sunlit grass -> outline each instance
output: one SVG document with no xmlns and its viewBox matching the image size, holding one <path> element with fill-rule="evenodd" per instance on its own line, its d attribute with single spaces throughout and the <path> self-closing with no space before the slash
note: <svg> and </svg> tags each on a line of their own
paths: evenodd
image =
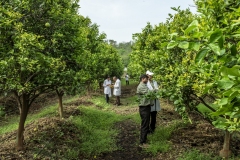
<svg viewBox="0 0 240 160">
<path fill-rule="evenodd" d="M 49 106 L 44 108 L 37 113 L 33 114 L 29 114 L 27 117 L 25 124 L 26 125 L 33 121 L 43 117 L 51 116 L 57 114 L 57 105 L 51 105 L 53 106 Z M 2 134 L 16 130 L 17 130 L 19 122 L 19 118 L 20 116 L 18 115 L 14 115 L 16 116 L 10 116 L 6 121 L 6 123 L 0 125 L 0 135 L 2 135 Z"/>
<path fill-rule="evenodd" d="M 46 106 L 42 108 L 39 112 L 32 114 L 28 114 L 25 124 L 26 125 L 40 118 L 54 116 L 54 115 L 58 115 L 58 104 L 54 104 L 52 105 Z M 13 116 L 7 116 L 6 119 L 1 120 L 5 123 L 1 123 L 0 126 L 0 135 L 5 134 L 3 133 L 11 132 L 18 129 L 19 120 L 20 116 L 19 115 L 15 115 Z M 75 96 L 71 97 L 67 96 L 68 97 L 64 97 L 64 102 L 66 103 L 77 100 L 79 97 L 80 96 Z"/>
<path fill-rule="evenodd" d="M 118 131 L 114 128 L 114 124 L 124 119 L 120 116 L 112 112 L 104 112 L 100 110 L 97 110 L 93 108 L 85 107 L 80 107 L 80 111 L 84 113 L 80 116 L 74 118 L 73 121 L 82 133 L 80 137 L 80 138 L 82 142 L 80 147 L 79 145 L 79 151 L 80 149 L 81 153 L 87 156 L 91 156 L 98 155 L 103 152 L 110 152 L 117 149 L 116 142 L 116 137 L 118 133 Z"/>
<path fill-rule="evenodd" d="M 153 153 L 151 154 L 155 155 L 159 152 L 167 152 L 171 149 L 171 145 L 169 141 L 173 132 L 177 130 L 179 128 L 185 125 L 183 122 L 184 121 L 176 121 L 171 124 L 167 126 L 160 126 L 155 130 L 154 134 L 149 135 L 148 138 L 148 139 L 150 146 L 146 151 L 146 152 Z"/>
</svg>

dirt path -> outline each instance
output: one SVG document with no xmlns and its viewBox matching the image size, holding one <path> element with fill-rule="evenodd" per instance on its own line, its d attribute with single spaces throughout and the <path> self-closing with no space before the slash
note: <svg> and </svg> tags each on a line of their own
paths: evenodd
<svg viewBox="0 0 240 160">
<path fill-rule="evenodd" d="M 138 143 L 139 139 L 136 132 L 137 131 L 139 130 L 139 126 L 131 120 L 127 120 L 122 122 L 117 123 L 115 127 L 116 129 L 120 129 L 120 133 L 117 138 L 118 138 L 118 140 L 117 144 L 120 149 L 111 153 L 104 154 L 103 156 L 98 159 L 101 160 L 142 160 L 150 156 L 142 151 L 140 147 L 138 147 Z"/>
<path fill-rule="evenodd" d="M 107 153 L 100 157 L 99 160 L 143 160 L 152 156 L 148 154 L 142 150 L 139 146 L 139 134 L 140 124 L 136 124 L 136 123 L 129 119 L 127 120 L 116 123 L 114 129 L 116 129 L 120 131 L 120 133 L 117 137 L 117 145 L 119 148 L 119 150 L 117 150 L 111 153 Z M 124 106 L 128 105 L 128 103 L 125 99 L 135 95 L 136 85 L 131 85 L 129 86 L 123 86 L 122 89 L 121 102 Z M 119 114 L 127 114 L 135 112 L 138 112 L 138 107 L 132 108 L 134 109 L 129 109 L 127 108 L 123 110 L 121 106 L 113 108 L 114 111 Z M 114 101 L 113 99 L 112 102 Z"/>
</svg>

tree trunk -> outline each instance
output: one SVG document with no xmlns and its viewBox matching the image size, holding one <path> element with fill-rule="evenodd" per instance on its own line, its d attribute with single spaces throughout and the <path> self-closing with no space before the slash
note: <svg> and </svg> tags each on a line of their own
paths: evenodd
<svg viewBox="0 0 240 160">
<path fill-rule="evenodd" d="M 23 136 L 24 132 L 24 126 L 27 116 L 29 108 L 29 102 L 28 104 L 29 99 L 29 95 L 25 94 L 24 93 L 21 97 L 22 101 L 21 99 L 22 103 L 20 104 L 23 105 L 19 108 L 21 108 L 20 117 L 19 125 L 17 133 L 17 150 L 23 150 L 24 134 Z"/>
<path fill-rule="evenodd" d="M 227 160 L 230 156 L 231 155 L 230 144 L 231 135 L 229 131 L 226 130 L 225 132 L 224 143 L 223 148 L 220 152 L 220 156 L 224 158 L 227 158 Z"/>
<path fill-rule="evenodd" d="M 62 91 L 58 91 L 56 88 L 56 91 L 58 96 L 59 108 L 58 106 L 59 110 L 60 119 L 64 118 L 63 117 L 63 109 L 62 98 L 64 94 L 64 92 Z"/>
</svg>

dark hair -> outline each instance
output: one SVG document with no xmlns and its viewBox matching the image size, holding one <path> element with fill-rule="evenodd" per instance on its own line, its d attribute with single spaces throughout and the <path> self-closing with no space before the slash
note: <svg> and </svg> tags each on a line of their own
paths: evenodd
<svg viewBox="0 0 240 160">
<path fill-rule="evenodd" d="M 140 76 L 140 81 L 145 78 L 149 79 L 147 78 L 149 77 L 145 74 L 144 74 Z"/>
</svg>

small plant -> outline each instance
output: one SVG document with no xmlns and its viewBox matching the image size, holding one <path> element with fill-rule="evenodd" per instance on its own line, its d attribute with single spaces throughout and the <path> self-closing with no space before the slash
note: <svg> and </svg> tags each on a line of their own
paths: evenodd
<svg viewBox="0 0 240 160">
<path fill-rule="evenodd" d="M 5 107 L 4 106 L 0 106 L 0 117 L 1 117 L 5 116 L 6 112 L 5 111 Z"/>
<path fill-rule="evenodd" d="M 79 149 L 77 148 L 71 148 L 73 149 L 68 149 L 65 154 L 65 158 L 66 157 L 69 159 L 78 159 L 79 153 Z"/>
</svg>

